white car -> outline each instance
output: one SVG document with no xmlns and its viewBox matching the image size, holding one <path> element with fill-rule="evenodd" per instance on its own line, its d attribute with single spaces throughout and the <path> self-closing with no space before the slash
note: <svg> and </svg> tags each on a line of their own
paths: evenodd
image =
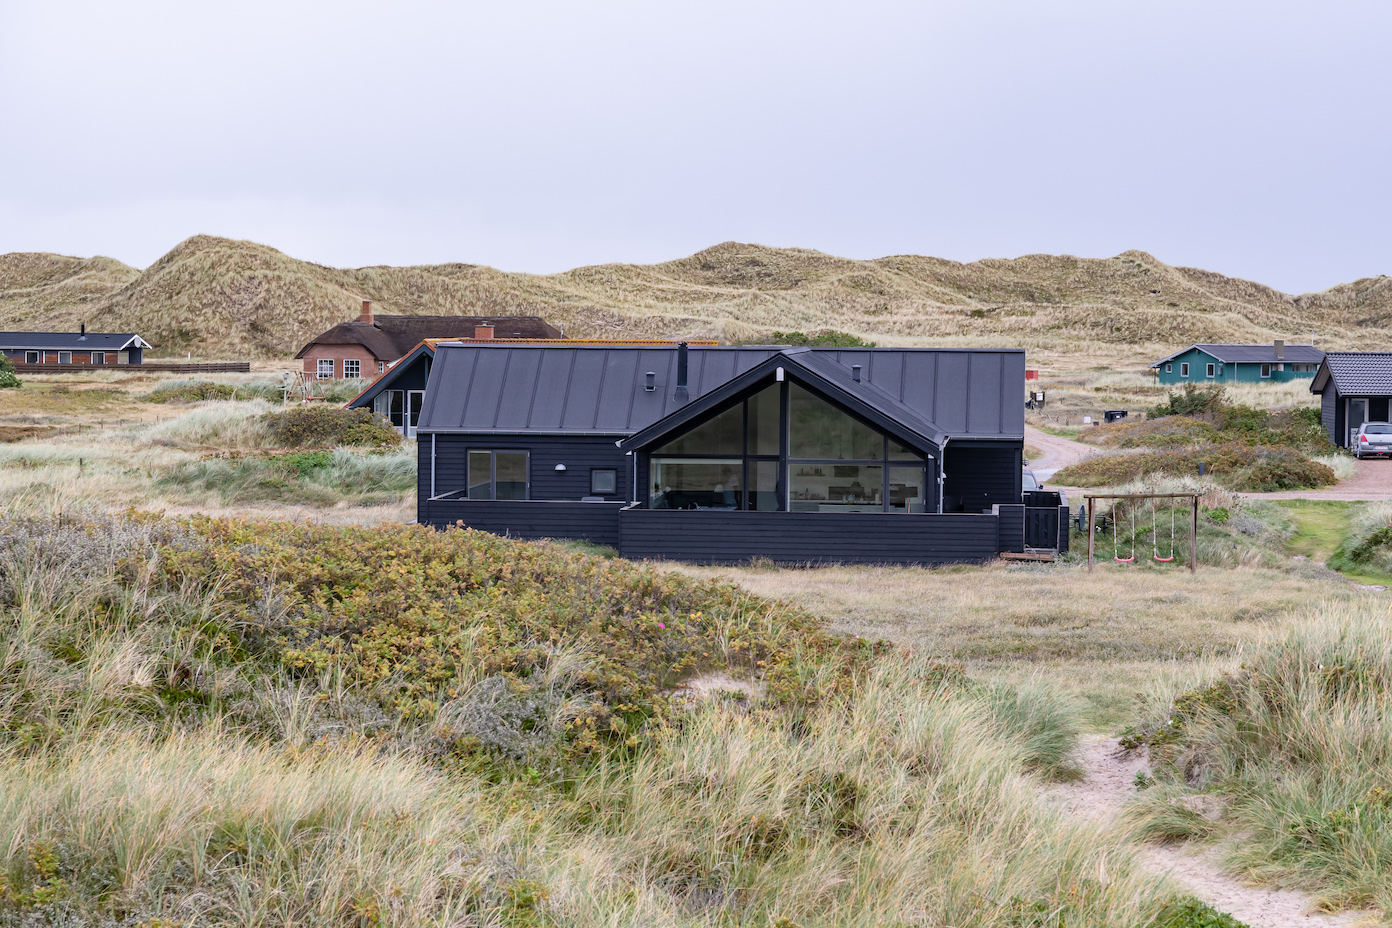
<svg viewBox="0 0 1392 928">
<path fill-rule="evenodd" d="M 1392 456 L 1392 423 L 1380 422 L 1370 422 L 1360 426 L 1354 445 L 1355 456 L 1360 459 L 1366 456 L 1379 455 L 1387 455 Z"/>
</svg>

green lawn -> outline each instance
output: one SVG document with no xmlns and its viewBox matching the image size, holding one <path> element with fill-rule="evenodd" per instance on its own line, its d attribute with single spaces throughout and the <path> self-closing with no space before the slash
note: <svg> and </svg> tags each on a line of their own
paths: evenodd
<svg viewBox="0 0 1392 928">
<path fill-rule="evenodd" d="M 1297 528 L 1287 541 L 1287 550 L 1294 555 L 1303 555 L 1318 563 L 1325 563 L 1348 537 L 1353 507 L 1359 504 L 1345 501 L 1296 499 L 1272 501 L 1288 510 Z M 1341 571 L 1351 579 L 1366 584 L 1392 585 L 1392 576 L 1368 568 L 1357 571 Z"/>
</svg>

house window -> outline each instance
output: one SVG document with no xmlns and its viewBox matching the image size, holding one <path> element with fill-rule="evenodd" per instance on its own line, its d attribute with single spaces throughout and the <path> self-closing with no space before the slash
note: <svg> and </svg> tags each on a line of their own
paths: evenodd
<svg viewBox="0 0 1392 928">
<path fill-rule="evenodd" d="M 38 351 L 25 351 L 25 362 L 34 364 L 41 363 L 41 353 Z"/>
<path fill-rule="evenodd" d="M 1214 363 L 1208 363 L 1206 366 L 1206 376 L 1211 378 L 1215 376 L 1216 369 Z"/>
<path fill-rule="evenodd" d="M 651 452 L 649 508 L 662 509 L 730 509 L 829 512 L 924 512 L 926 473 L 924 459 L 801 385 L 790 383 L 771 385 Z M 785 440 L 789 459 L 779 460 Z M 781 435 L 781 421 L 788 423 L 786 436 Z"/>
<path fill-rule="evenodd" d="M 343 362 L 343 375 L 345 379 L 356 379 L 360 377 L 361 368 L 361 364 L 360 360 L 354 359 L 345 359 Z"/>
<path fill-rule="evenodd" d="M 100 364 L 106 364 L 106 352 L 93 352 L 91 355 L 91 363 L 95 365 Z"/>
<path fill-rule="evenodd" d="M 1186 362 L 1182 362 L 1180 365 L 1180 377 L 1189 377 L 1189 364 Z"/>
<path fill-rule="evenodd" d="M 1165 373 L 1172 373 L 1173 369 L 1173 363 L 1166 363 L 1165 368 Z"/>
<path fill-rule="evenodd" d="M 385 372 L 385 361 L 381 360 L 377 360 L 377 371 L 379 374 Z"/>
<path fill-rule="evenodd" d="M 1271 364 L 1267 363 L 1263 363 L 1260 367 L 1260 376 L 1263 378 L 1269 378 L 1271 375 Z"/>
<path fill-rule="evenodd" d="M 468 451 L 468 498 L 472 500 L 528 500 L 529 454 L 525 451 L 474 450 Z"/>
<path fill-rule="evenodd" d="M 60 351 L 58 354 L 58 364 L 72 364 L 72 351 Z"/>
<path fill-rule="evenodd" d="M 590 491 L 592 495 L 603 496 L 617 494 L 617 471 L 613 469 L 591 469 L 591 484 Z"/>
<path fill-rule="evenodd" d="M 317 362 L 317 380 L 328 380 L 334 378 L 334 359 L 319 359 Z"/>
</svg>

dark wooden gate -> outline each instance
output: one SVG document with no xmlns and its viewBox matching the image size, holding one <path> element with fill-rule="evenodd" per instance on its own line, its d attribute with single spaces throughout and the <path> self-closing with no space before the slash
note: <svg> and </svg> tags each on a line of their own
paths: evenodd
<svg viewBox="0 0 1392 928">
<path fill-rule="evenodd" d="M 1060 520 L 1064 505 L 1060 492 L 1046 491 L 1029 491 L 1024 494 L 1025 514 L 1024 532 L 1026 548 L 1058 549 L 1060 536 Z"/>
</svg>

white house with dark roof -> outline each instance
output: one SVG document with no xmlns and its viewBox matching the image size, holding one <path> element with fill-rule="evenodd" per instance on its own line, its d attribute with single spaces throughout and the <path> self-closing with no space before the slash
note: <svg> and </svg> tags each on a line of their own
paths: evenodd
<svg viewBox="0 0 1392 928">
<path fill-rule="evenodd" d="M 1389 402 L 1392 398 L 1392 352 L 1327 352 L 1310 385 L 1311 392 L 1321 395 L 1321 420 L 1332 442 L 1339 447 L 1350 447 L 1350 437 L 1366 422 L 1389 422 Z"/>
</svg>

